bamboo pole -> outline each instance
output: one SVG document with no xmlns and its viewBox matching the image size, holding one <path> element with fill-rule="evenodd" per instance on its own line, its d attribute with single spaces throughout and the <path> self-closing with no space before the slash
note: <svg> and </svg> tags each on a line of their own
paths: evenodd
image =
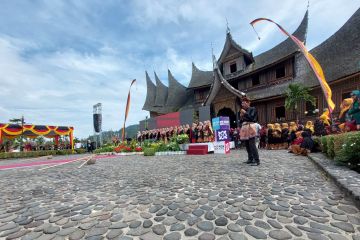
<svg viewBox="0 0 360 240">
<path fill-rule="evenodd" d="M 79 159 L 72 160 L 68 162 L 57 164 L 49 166 L 39 169 L 39 170 L 43 170 L 48 169 L 54 167 L 55 167 L 66 164 L 78 161 L 87 159 L 88 158 L 90 157 L 83 157 L 81 158 L 77 158 Z"/>
<path fill-rule="evenodd" d="M 86 160 L 85 161 L 85 162 L 81 164 L 78 168 L 80 168 L 88 162 L 94 158 L 94 155 L 92 155 Z"/>
</svg>

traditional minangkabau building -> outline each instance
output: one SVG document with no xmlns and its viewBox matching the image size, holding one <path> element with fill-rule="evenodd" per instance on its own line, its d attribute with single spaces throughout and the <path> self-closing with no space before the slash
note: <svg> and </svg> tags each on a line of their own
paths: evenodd
<svg viewBox="0 0 360 240">
<path fill-rule="evenodd" d="M 244 92 L 252 101 L 252 105 L 257 108 L 260 123 L 291 121 L 295 119 L 295 114 L 285 110 L 285 92 L 290 83 L 299 83 L 310 88 L 312 94 L 316 99 L 316 106 L 303 102 L 300 107 L 300 120 L 304 121 L 314 117 L 314 109 L 322 110 L 327 107 L 323 94 L 318 81 L 305 58 L 293 41 L 289 38 L 267 51 L 255 56 L 235 42 L 232 37 L 230 31 L 227 31 L 225 43 L 221 55 L 216 62 L 221 74 L 217 74 L 217 69 L 210 71 L 201 71 L 192 63 L 192 75 L 188 87 L 181 85 L 168 71 L 168 88 L 163 84 L 155 73 L 156 86 L 146 72 L 147 92 L 146 100 L 143 109 L 149 111 L 151 118 L 173 112 L 194 110 L 195 115 L 199 112 L 204 114 L 199 120 L 209 119 L 216 116 L 229 116 L 233 127 L 237 126 L 240 107 L 240 101 L 237 92 Z M 359 8 L 346 23 L 335 33 L 321 44 L 309 51 L 318 61 L 322 67 L 326 78 L 333 92 L 333 100 L 336 104 L 335 115 L 339 112 L 339 106 L 343 98 L 349 97 L 351 91 L 360 88 L 360 10 Z M 308 11 L 293 35 L 306 44 L 308 24 Z"/>
</svg>

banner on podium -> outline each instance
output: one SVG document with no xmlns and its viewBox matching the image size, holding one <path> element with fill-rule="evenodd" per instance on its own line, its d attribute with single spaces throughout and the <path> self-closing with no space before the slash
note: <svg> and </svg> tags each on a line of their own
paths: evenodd
<svg viewBox="0 0 360 240">
<path fill-rule="evenodd" d="M 230 153 L 230 142 L 228 141 L 222 141 L 218 142 L 214 142 L 214 153 L 221 154 L 226 154 Z"/>
</svg>

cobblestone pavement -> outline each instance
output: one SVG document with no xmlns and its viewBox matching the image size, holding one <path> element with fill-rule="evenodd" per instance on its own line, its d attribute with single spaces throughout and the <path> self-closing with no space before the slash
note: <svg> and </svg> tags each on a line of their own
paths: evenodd
<svg viewBox="0 0 360 240">
<path fill-rule="evenodd" d="M 340 190 L 321 173 L 309 159 L 291 155 L 284 151 L 260 151 L 262 162 L 260 166 L 248 166 L 242 162 L 246 160 L 245 151 L 234 151 L 231 155 L 181 156 L 162 156 L 154 157 L 130 156 L 100 160 L 94 165 L 88 165 L 78 170 L 78 162 L 41 171 L 36 168 L 0 171 L 0 238 L 5 239 L 133 239 L 153 240 L 198 239 L 202 240 L 221 239 L 325 239 L 340 240 L 345 239 L 360 240 L 360 214 L 354 203 L 344 197 Z"/>
</svg>

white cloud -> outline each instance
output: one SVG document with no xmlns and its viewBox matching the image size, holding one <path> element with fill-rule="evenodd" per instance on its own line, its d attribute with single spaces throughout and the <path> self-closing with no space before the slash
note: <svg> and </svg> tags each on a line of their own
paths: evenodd
<svg viewBox="0 0 360 240">
<path fill-rule="evenodd" d="M 126 98 L 130 82 L 134 77 L 138 80 L 132 91 L 131 107 L 128 124 L 134 124 L 149 114 L 141 110 L 146 94 L 145 69 L 151 74 L 154 69 L 167 86 L 167 69 L 171 70 L 175 78 L 186 86 L 190 80 L 192 60 L 202 70 L 212 69 L 211 44 L 217 57 L 221 52 L 225 38 L 226 22 L 227 18 L 234 39 L 242 46 L 257 54 L 269 49 L 286 38 L 271 23 L 262 23 L 255 26 L 262 40 L 258 40 L 249 23 L 253 19 L 260 17 L 267 17 L 276 21 L 290 32 L 294 31 L 300 22 L 306 10 L 307 1 L 290 0 L 279 2 L 260 0 L 255 2 L 230 0 L 226 1 L 187 0 L 178 2 L 167 0 L 137 0 L 121 4 L 117 1 L 69 1 L 56 0 L 38 2 L 26 1 L 16 4 L 10 1 L 0 9 L 0 81 L 1 85 L 0 98 L 0 122 L 6 122 L 10 118 L 24 115 L 28 122 L 39 124 L 74 125 L 77 136 L 84 137 L 92 133 L 92 105 L 98 102 L 103 102 L 103 129 L 120 129 L 123 123 Z M 359 6 L 359 1 L 348 0 L 344 1 L 319 0 L 310 4 L 308 42 L 308 47 L 311 48 L 319 44 L 340 28 Z"/>
</svg>

